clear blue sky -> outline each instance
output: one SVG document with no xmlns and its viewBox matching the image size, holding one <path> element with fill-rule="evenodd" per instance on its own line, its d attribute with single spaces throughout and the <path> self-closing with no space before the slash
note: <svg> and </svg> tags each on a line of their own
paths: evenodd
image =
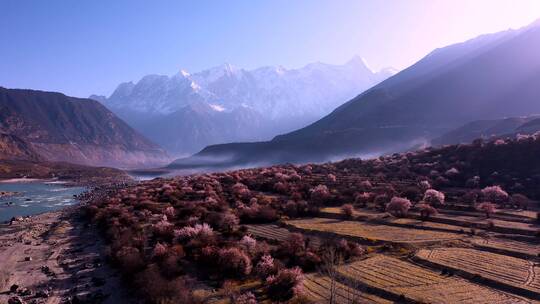
<svg viewBox="0 0 540 304">
<path fill-rule="evenodd" d="M 174 74 L 182 68 L 192 72 L 227 62 L 246 68 L 280 64 L 291 69 L 311 62 L 343 63 L 356 54 L 365 58 L 373 69 L 389 66 L 402 69 L 415 62 L 434 48 L 465 40 L 485 33 L 523 26 L 540 17 L 540 0 L 286 0 L 207 0 L 180 1 L 44 0 L 0 0 L 0 86 L 60 91 L 70 95 L 85 97 L 93 93 L 109 95 L 120 82 L 139 79 L 146 74 Z"/>
</svg>

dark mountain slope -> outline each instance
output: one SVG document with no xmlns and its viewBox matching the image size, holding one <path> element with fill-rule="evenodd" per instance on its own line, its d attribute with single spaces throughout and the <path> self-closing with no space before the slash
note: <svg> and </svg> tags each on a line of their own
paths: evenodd
<svg viewBox="0 0 540 304">
<path fill-rule="evenodd" d="M 161 163 L 167 159 L 166 154 L 156 145 L 145 139 L 98 102 L 93 100 L 69 97 L 59 93 L 25 90 L 0 88 L 0 132 L 16 136 L 29 145 L 46 160 L 55 161 L 63 161 L 91 165 L 128 166 L 153 165 Z"/>
<path fill-rule="evenodd" d="M 431 141 L 432 144 L 436 146 L 450 144 L 469 143 L 478 138 L 487 139 L 505 136 L 510 136 L 519 133 L 530 134 L 534 133 L 540 129 L 540 119 L 536 116 L 531 116 L 527 117 L 516 117 L 494 120 L 482 120 L 470 122 Z"/>
</svg>

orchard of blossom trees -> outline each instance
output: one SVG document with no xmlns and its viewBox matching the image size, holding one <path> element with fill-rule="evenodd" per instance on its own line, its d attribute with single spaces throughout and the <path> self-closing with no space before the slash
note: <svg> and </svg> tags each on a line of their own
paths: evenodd
<svg viewBox="0 0 540 304">
<path fill-rule="evenodd" d="M 233 281 L 259 280 L 270 300 L 277 301 L 302 300 L 304 272 L 317 270 L 321 266 L 324 249 L 332 248 L 346 259 L 353 259 L 365 253 L 362 247 L 345 240 L 333 240 L 317 248 L 305 235 L 293 233 L 283 242 L 255 238 L 249 234 L 246 224 L 279 223 L 282 219 L 317 216 L 323 206 L 339 206 L 344 217 L 352 220 L 355 216 L 354 208 L 372 208 L 402 218 L 415 211 L 425 220 L 437 215 L 437 208 L 460 208 L 483 213 L 488 218 L 502 208 L 529 208 L 532 200 L 540 198 L 540 136 L 531 136 L 517 140 L 500 140 L 486 143 L 478 141 L 469 145 L 455 145 L 381 157 L 369 160 L 349 159 L 340 162 L 315 165 L 286 165 L 145 181 L 121 188 L 101 189 L 101 193 L 89 196 L 85 209 L 88 218 L 100 228 L 108 243 L 110 258 L 125 275 L 126 280 L 150 303 L 172 302 L 197 303 L 198 299 L 189 290 L 199 281 L 213 282 L 215 288 L 221 288 Z M 257 300 L 252 292 L 231 295 L 238 303 L 252 303 Z"/>
</svg>

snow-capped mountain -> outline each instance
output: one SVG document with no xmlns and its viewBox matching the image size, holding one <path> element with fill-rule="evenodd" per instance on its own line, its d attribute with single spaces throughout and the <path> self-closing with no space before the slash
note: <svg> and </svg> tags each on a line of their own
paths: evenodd
<svg viewBox="0 0 540 304">
<path fill-rule="evenodd" d="M 172 76 L 150 75 L 144 77 L 136 83 L 130 82 L 120 84 L 110 97 L 94 96 L 90 97 L 103 103 L 138 130 L 167 149 L 174 154 L 195 152 L 209 144 L 221 143 L 240 140 L 244 141 L 263 140 L 305 125 L 327 114 L 338 106 L 395 73 L 392 69 L 385 69 L 378 72 L 371 71 L 361 57 L 355 57 L 343 65 L 334 65 L 319 63 L 313 63 L 298 69 L 289 69 L 279 66 L 269 66 L 248 70 L 225 64 L 192 74 L 183 70 Z M 194 106 L 199 109 L 195 117 L 186 118 L 187 113 L 191 113 Z M 188 119 L 191 123 L 179 122 L 178 119 Z"/>
</svg>

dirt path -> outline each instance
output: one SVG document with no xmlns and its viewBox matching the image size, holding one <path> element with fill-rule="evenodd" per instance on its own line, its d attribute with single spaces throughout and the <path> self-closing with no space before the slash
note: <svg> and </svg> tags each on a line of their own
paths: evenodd
<svg viewBox="0 0 540 304">
<path fill-rule="evenodd" d="M 9 299 L 19 298 L 25 303 L 45 303 L 49 304 L 64 303 L 134 303 L 126 293 L 116 272 L 104 263 L 101 252 L 102 247 L 96 233 L 93 228 L 85 226 L 83 222 L 76 219 L 76 210 L 46 213 L 13 223 L 13 225 L 0 225 L 0 303 L 8 303 Z M 17 289 L 10 293 L 10 289 Z"/>
</svg>

